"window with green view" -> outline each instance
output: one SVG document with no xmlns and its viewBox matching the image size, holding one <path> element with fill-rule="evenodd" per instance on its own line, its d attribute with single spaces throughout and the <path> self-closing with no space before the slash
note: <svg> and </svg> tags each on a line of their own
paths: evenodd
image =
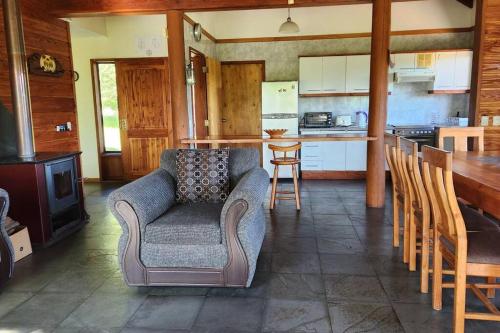
<svg viewBox="0 0 500 333">
<path fill-rule="evenodd" d="M 104 148 L 105 152 L 120 152 L 121 148 L 118 107 L 116 75 L 116 67 L 114 63 L 98 63 L 99 85 L 99 89 L 101 104 L 101 113 L 103 129 L 103 134 Z"/>
</svg>

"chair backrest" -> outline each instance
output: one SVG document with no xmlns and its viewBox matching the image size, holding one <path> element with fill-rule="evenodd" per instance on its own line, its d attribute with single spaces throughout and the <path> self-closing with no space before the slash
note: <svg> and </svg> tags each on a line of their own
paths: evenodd
<svg viewBox="0 0 500 333">
<path fill-rule="evenodd" d="M 463 218 L 460 211 L 454 189 L 452 171 L 452 153 L 440 149 L 427 146 L 422 146 L 422 154 L 424 182 L 429 199 L 436 229 L 443 236 L 449 240 L 452 244 L 457 245 L 459 241 L 466 240 L 466 230 Z"/>
<path fill-rule="evenodd" d="M 301 143 L 290 146 L 279 146 L 271 144 L 268 145 L 268 147 L 273 153 L 273 158 L 275 159 L 277 158 L 276 153 L 277 152 L 283 153 L 283 158 L 289 158 L 291 157 L 286 155 L 289 154 L 293 154 L 294 158 L 294 159 L 298 159 L 298 153 L 300 150 L 302 145 L 300 144 Z"/>
<path fill-rule="evenodd" d="M 474 138 L 474 151 L 484 151 L 484 127 L 450 127 L 448 128 L 444 127 L 438 129 L 438 146 L 440 149 L 444 149 L 444 138 L 454 138 L 454 144 L 453 151 L 468 151 L 468 138 Z"/>
<path fill-rule="evenodd" d="M 245 174 L 252 169 L 260 166 L 260 153 L 258 149 L 252 148 L 231 148 L 229 156 L 229 174 L 231 187 L 234 187 Z M 177 181 L 176 160 L 176 155 L 177 149 L 166 149 L 161 156 L 160 167 L 164 169 Z"/>
<path fill-rule="evenodd" d="M 418 161 L 418 146 L 417 142 L 404 138 L 400 138 L 400 149 L 399 160 L 406 186 L 411 197 L 411 201 L 415 209 L 421 210 L 423 214 L 430 214 L 430 209 L 429 202 L 421 174 Z"/>
<path fill-rule="evenodd" d="M 400 173 L 398 166 L 397 157 L 397 152 L 400 147 L 400 137 L 392 134 L 385 134 L 384 137 L 385 154 L 387 163 L 391 174 L 391 179 L 393 186 L 401 192 L 405 191 L 404 190 L 404 185 Z"/>
</svg>

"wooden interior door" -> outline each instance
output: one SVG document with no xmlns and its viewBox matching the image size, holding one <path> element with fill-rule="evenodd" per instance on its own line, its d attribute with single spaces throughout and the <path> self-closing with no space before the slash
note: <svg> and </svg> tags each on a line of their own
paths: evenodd
<svg viewBox="0 0 500 333">
<path fill-rule="evenodd" d="M 209 125 L 208 130 L 208 134 L 211 136 L 217 136 L 222 134 L 221 127 L 221 119 L 222 115 L 221 111 L 222 89 L 221 67 L 221 63 L 217 60 L 213 58 L 207 57 L 206 60 L 208 70 L 207 77 L 207 92 L 208 114 Z M 218 145 L 212 145 L 214 147 Z"/>
<path fill-rule="evenodd" d="M 192 87 L 192 97 L 193 111 L 194 129 L 195 137 L 200 138 L 208 136 L 208 116 L 207 93 L 207 83 L 205 70 L 206 64 L 205 56 L 201 53 L 197 51 L 191 50 L 190 55 L 191 63 L 194 71 L 195 83 Z M 200 148 L 207 148 L 209 145 L 196 145 Z"/>
<path fill-rule="evenodd" d="M 122 148 L 122 155 L 125 179 L 134 179 L 142 176 L 158 168 L 162 151 L 166 149 L 171 141 L 171 112 L 169 90 L 169 83 L 168 62 L 167 58 L 152 58 L 150 59 L 140 59 L 120 60 L 116 61 L 118 100 Z"/>
<path fill-rule="evenodd" d="M 221 67 L 222 85 L 222 134 L 226 136 L 237 135 L 262 135 L 261 113 L 262 101 L 262 90 L 261 85 L 265 78 L 265 74 L 264 62 L 223 62 Z M 240 144 L 234 146 L 250 146 L 255 147 L 261 150 L 262 144 Z"/>
</svg>

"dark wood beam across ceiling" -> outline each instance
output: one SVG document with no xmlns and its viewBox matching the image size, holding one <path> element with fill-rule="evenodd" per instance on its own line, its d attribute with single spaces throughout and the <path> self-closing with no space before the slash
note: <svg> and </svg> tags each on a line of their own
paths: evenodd
<svg viewBox="0 0 500 333">
<path fill-rule="evenodd" d="M 197 0 L 143 0 L 139 1 L 135 0 L 51 0 L 49 3 L 51 13 L 58 17 L 76 17 L 83 16 L 116 15 L 145 14 L 163 13 L 169 10 L 196 11 L 214 11 L 233 10 L 256 9 L 299 7 L 326 6 L 360 4 L 372 3 L 372 0 L 295 0 L 293 5 L 289 5 L 287 0 L 207 0 L 203 1 Z M 392 2 L 413 1 L 419 1 L 417 0 L 395 0 Z"/>
</svg>

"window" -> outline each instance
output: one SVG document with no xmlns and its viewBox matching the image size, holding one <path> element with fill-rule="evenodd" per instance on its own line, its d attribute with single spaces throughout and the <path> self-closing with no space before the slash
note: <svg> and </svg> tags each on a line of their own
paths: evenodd
<svg viewBox="0 0 500 333">
<path fill-rule="evenodd" d="M 98 81 L 97 90 L 98 96 L 98 101 L 100 101 L 100 114 L 102 127 L 101 138 L 102 146 L 102 151 L 112 153 L 121 152 L 120 128 L 119 123 L 119 116 L 117 92 L 116 73 L 116 65 L 112 62 L 101 62 L 97 61 L 95 69 L 97 71 Z"/>
</svg>

